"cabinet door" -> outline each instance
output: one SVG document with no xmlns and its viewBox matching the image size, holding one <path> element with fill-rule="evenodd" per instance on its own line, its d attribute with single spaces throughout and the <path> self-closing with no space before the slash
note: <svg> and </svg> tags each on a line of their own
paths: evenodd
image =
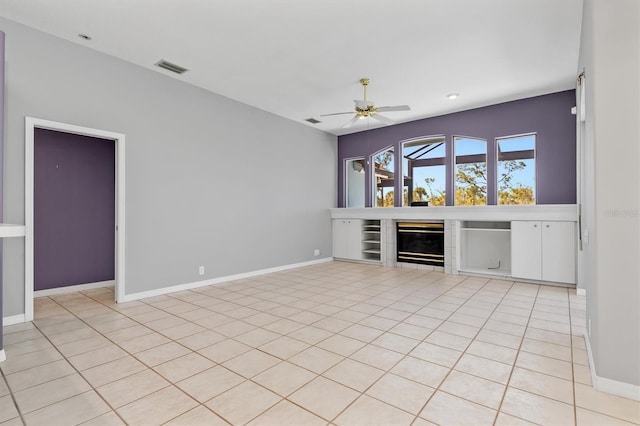
<svg viewBox="0 0 640 426">
<path fill-rule="evenodd" d="M 576 256 L 575 243 L 575 222 L 549 222 L 542 222 L 542 280 L 547 281 L 567 283 L 575 283 L 575 260 Z"/>
<path fill-rule="evenodd" d="M 349 219 L 347 226 L 347 258 L 352 259 L 358 260 L 362 259 L 362 220 L 358 219 Z"/>
<path fill-rule="evenodd" d="M 512 251 L 511 268 L 512 276 L 518 278 L 531 279 L 538 280 L 542 279 L 542 243 L 541 222 L 533 221 L 513 221 L 511 224 L 511 247 Z"/>
<path fill-rule="evenodd" d="M 362 221 L 359 219 L 333 219 L 333 257 L 337 258 L 359 260 L 362 258 L 361 252 L 362 236 Z"/>
<path fill-rule="evenodd" d="M 347 258 L 347 220 L 341 219 L 333 219 L 333 257 L 338 258 Z"/>
</svg>

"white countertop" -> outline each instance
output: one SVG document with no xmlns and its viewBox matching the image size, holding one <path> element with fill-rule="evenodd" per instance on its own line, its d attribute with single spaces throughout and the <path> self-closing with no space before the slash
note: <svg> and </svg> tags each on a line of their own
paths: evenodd
<svg viewBox="0 0 640 426">
<path fill-rule="evenodd" d="M 510 221 L 515 220 L 523 220 L 578 221 L 577 205 L 571 204 L 561 205 L 520 205 L 498 206 L 476 206 L 416 207 L 374 208 L 330 208 L 332 219 L 373 219 L 446 220 Z"/>
<path fill-rule="evenodd" d="M 0 238 L 17 237 L 25 237 L 25 225 L 5 224 L 0 224 Z"/>
</svg>

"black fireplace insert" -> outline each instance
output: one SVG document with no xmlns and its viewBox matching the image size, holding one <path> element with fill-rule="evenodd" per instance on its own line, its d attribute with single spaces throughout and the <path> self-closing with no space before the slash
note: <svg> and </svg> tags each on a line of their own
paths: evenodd
<svg viewBox="0 0 640 426">
<path fill-rule="evenodd" d="M 412 263 L 437 266 L 444 266 L 444 223 L 420 222 L 397 222 L 397 262 Z"/>
</svg>

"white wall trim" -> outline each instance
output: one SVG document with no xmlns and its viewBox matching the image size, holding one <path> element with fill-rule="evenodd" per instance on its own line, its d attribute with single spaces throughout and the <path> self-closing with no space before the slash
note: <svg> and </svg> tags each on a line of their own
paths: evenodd
<svg viewBox="0 0 640 426">
<path fill-rule="evenodd" d="M 34 130 L 38 128 L 64 132 L 105 139 L 114 140 L 116 155 L 116 191 L 115 272 L 115 301 L 121 301 L 125 293 L 125 163 L 125 135 L 118 133 L 30 117 L 25 117 L 25 314 L 25 321 L 33 321 L 34 275 L 34 254 L 33 250 L 34 238 L 33 232 L 34 220 Z"/>
<path fill-rule="evenodd" d="M 596 372 L 595 365 L 592 353 L 590 340 L 587 331 L 584 335 L 588 356 L 593 388 L 599 391 L 616 395 L 638 401 L 640 401 L 640 386 L 614 380 L 598 376 Z"/>
<path fill-rule="evenodd" d="M 580 288 L 576 288 L 576 294 L 579 296 L 586 296 L 586 289 Z"/>
<path fill-rule="evenodd" d="M 92 283 L 82 284 L 49 289 L 43 290 L 34 291 L 34 297 L 43 297 L 64 294 L 75 292 L 107 287 L 114 287 L 116 280 L 110 280 L 106 281 Z"/>
<path fill-rule="evenodd" d="M 0 362 L 2 362 L 6 360 L 6 356 L 5 351 L 4 349 L 0 349 Z"/>
<path fill-rule="evenodd" d="M 317 260 L 275 267 L 222 277 L 200 281 L 181 284 L 142 292 L 127 295 L 121 300 L 117 302 L 126 302 L 182 291 L 188 290 L 205 286 L 222 284 L 231 281 L 253 277 L 312 265 L 334 261 L 332 257 Z"/>
<path fill-rule="evenodd" d="M 26 319 L 25 314 L 20 314 L 11 316 L 5 317 L 3 317 L 2 321 L 2 325 L 4 326 L 8 326 L 12 325 L 26 322 Z"/>
</svg>

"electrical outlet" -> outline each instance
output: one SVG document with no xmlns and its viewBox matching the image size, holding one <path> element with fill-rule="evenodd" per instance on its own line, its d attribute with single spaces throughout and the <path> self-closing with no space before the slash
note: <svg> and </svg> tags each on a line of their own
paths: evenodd
<svg viewBox="0 0 640 426">
<path fill-rule="evenodd" d="M 318 256 L 320 255 L 320 251 L 319 249 L 315 249 L 314 252 L 314 256 Z"/>
<path fill-rule="evenodd" d="M 205 268 L 204 266 L 200 266 L 198 271 L 199 273 L 199 275 L 204 275 L 205 273 Z"/>
</svg>

